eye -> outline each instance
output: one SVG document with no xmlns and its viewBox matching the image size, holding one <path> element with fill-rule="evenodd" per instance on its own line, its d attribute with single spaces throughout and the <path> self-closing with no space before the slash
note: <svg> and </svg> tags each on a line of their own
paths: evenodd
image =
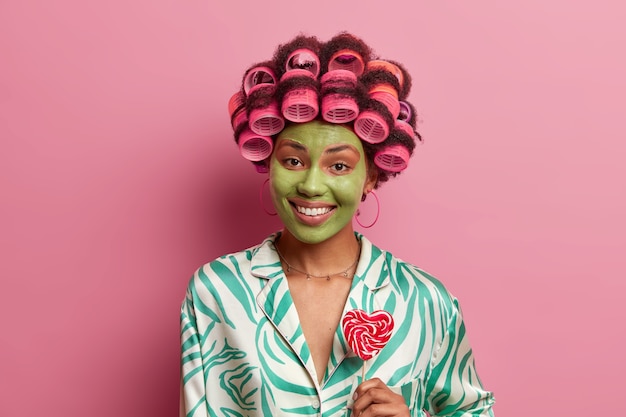
<svg viewBox="0 0 626 417">
<path fill-rule="evenodd" d="M 303 164 L 299 159 L 295 158 L 286 158 L 284 161 L 285 166 L 290 167 L 299 167 L 303 166 Z"/>
<path fill-rule="evenodd" d="M 348 171 L 350 169 L 349 166 L 342 162 L 340 162 L 333 164 L 331 167 L 333 171 L 340 173 L 344 173 Z"/>
</svg>

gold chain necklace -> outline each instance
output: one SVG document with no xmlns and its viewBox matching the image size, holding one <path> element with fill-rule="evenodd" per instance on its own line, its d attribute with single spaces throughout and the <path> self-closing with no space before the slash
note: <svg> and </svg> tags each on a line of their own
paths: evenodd
<svg viewBox="0 0 626 417">
<path fill-rule="evenodd" d="M 287 272 L 295 271 L 305 275 L 307 280 L 311 280 L 311 277 L 318 278 L 326 278 L 326 280 L 330 280 L 330 277 L 333 276 L 339 275 L 345 278 L 352 278 L 355 273 L 351 275 L 347 272 L 357 264 L 360 257 L 360 245 L 356 258 L 352 264 L 343 270 L 338 272 L 320 275 L 316 275 L 299 269 L 291 265 L 284 257 L 279 250 L 276 244 L 273 245 L 279 257 L 287 266 Z"/>
</svg>

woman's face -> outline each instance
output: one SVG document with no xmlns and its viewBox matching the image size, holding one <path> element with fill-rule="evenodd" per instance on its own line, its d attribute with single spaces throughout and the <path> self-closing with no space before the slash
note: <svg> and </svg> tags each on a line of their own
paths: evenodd
<svg viewBox="0 0 626 417">
<path fill-rule="evenodd" d="M 323 242 L 346 228 L 352 229 L 351 220 L 359 204 L 364 190 L 373 188 L 375 180 L 368 177 L 365 154 L 360 140 L 352 131 L 344 126 L 314 121 L 309 123 L 290 125 L 279 134 L 270 163 L 270 187 L 273 203 L 282 221 L 289 232 L 302 242 L 313 244 Z"/>
</svg>

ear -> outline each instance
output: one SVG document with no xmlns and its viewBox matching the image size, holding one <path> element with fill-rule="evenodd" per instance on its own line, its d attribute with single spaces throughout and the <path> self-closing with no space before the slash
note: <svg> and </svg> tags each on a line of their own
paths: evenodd
<svg viewBox="0 0 626 417">
<path fill-rule="evenodd" d="M 364 197 L 368 194 L 374 189 L 376 188 L 378 180 L 378 171 L 375 167 L 369 166 L 367 170 L 367 176 L 363 189 L 363 197 Z"/>
</svg>

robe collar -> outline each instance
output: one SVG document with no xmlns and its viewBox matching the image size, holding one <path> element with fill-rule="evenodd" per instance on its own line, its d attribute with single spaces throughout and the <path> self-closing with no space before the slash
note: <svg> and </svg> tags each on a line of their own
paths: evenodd
<svg viewBox="0 0 626 417">
<path fill-rule="evenodd" d="M 257 303 L 269 321 L 282 336 L 307 370 L 315 386 L 319 389 L 314 365 L 300 325 L 298 316 L 274 243 L 281 236 L 279 232 L 270 236 L 251 252 L 250 272 L 253 276 L 267 281 L 256 297 Z M 361 252 L 350 292 L 346 301 L 342 315 L 353 309 L 359 309 L 369 312 L 382 309 L 385 301 L 376 296 L 379 289 L 388 285 L 390 281 L 388 261 L 390 254 L 379 249 L 360 233 L 354 233 L 361 245 Z M 329 380 L 346 357 L 354 356 L 349 347 L 340 326 L 335 331 L 332 350 L 323 380 L 322 386 Z"/>
</svg>

